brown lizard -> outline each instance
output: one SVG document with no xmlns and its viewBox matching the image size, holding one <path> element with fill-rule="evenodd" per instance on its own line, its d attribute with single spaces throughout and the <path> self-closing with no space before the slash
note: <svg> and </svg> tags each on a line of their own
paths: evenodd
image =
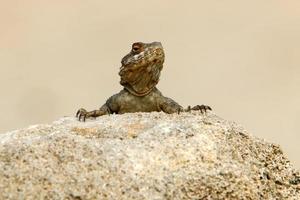
<svg viewBox="0 0 300 200">
<path fill-rule="evenodd" d="M 162 111 L 166 113 L 177 113 L 195 110 L 200 110 L 202 113 L 212 109 L 208 106 L 204 105 L 199 105 L 185 109 L 176 102 L 170 98 L 163 96 L 161 92 L 155 87 L 159 80 L 161 70 L 162 70 L 165 57 L 163 48 L 160 42 L 144 43 L 138 42 L 133 44 L 131 50 L 121 61 L 122 66 L 121 66 L 119 74 L 121 78 L 120 84 L 124 87 L 120 92 L 110 97 L 100 109 L 89 112 L 82 108 L 77 111 L 76 116 L 80 120 L 85 121 L 86 118 L 94 118 L 100 116 L 114 113 L 119 114 L 137 112 L 143 112 Z"/>
</svg>

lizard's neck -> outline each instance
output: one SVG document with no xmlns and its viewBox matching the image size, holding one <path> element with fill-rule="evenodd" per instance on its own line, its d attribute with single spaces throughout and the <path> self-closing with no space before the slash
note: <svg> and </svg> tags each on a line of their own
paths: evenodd
<svg viewBox="0 0 300 200">
<path fill-rule="evenodd" d="M 142 92 L 138 92 L 133 89 L 130 85 L 126 85 L 128 86 L 124 86 L 124 89 L 128 91 L 130 93 L 135 96 L 137 96 L 141 97 L 146 96 L 154 90 L 156 89 L 155 85 L 150 89 L 147 90 Z"/>
</svg>

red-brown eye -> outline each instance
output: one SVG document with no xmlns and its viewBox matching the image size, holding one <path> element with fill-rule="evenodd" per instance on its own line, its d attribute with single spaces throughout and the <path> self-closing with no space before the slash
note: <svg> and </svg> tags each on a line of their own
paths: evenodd
<svg viewBox="0 0 300 200">
<path fill-rule="evenodd" d="M 140 48 L 141 47 L 135 46 L 133 47 L 133 51 L 138 51 Z"/>
<path fill-rule="evenodd" d="M 135 42 L 132 46 L 132 51 L 135 52 L 141 52 L 143 48 L 143 47 L 142 43 L 138 42 L 136 44 Z"/>
</svg>

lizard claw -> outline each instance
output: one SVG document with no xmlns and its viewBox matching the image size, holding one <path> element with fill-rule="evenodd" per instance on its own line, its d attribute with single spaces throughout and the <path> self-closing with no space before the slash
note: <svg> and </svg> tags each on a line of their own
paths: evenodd
<svg viewBox="0 0 300 200">
<path fill-rule="evenodd" d="M 188 111 L 195 110 L 199 110 L 202 114 L 207 112 L 208 110 L 212 110 L 210 106 L 202 105 L 197 105 L 191 108 L 189 105 L 188 110 Z"/>
<path fill-rule="evenodd" d="M 77 111 L 76 116 L 76 118 L 77 116 L 80 122 L 81 120 L 82 118 L 82 121 L 85 121 L 88 116 L 88 113 L 85 109 L 81 108 Z"/>
<path fill-rule="evenodd" d="M 185 111 L 182 107 L 180 107 L 176 110 L 177 112 L 177 114 L 179 114 Z"/>
<path fill-rule="evenodd" d="M 191 112 L 192 108 L 191 110 L 191 106 L 188 106 L 187 111 L 187 112 Z"/>
<path fill-rule="evenodd" d="M 179 108 L 177 111 L 177 114 L 180 114 L 181 112 L 181 110 Z"/>
</svg>

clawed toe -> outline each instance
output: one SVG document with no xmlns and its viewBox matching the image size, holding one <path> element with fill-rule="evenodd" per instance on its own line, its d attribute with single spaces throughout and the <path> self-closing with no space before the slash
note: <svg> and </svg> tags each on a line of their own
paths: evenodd
<svg viewBox="0 0 300 200">
<path fill-rule="evenodd" d="M 77 111 L 76 116 L 77 118 L 81 113 L 86 112 L 86 110 L 82 108 L 81 108 Z"/>
<path fill-rule="evenodd" d="M 80 122 L 81 120 L 84 121 L 85 121 L 88 113 L 85 109 L 82 108 L 78 110 L 76 114 L 76 116 Z"/>
<path fill-rule="evenodd" d="M 201 112 L 202 114 L 207 112 L 208 110 L 212 110 L 210 106 L 202 105 L 197 105 L 191 108 L 190 106 L 188 107 L 189 111 L 192 110 L 197 110 Z"/>
</svg>

